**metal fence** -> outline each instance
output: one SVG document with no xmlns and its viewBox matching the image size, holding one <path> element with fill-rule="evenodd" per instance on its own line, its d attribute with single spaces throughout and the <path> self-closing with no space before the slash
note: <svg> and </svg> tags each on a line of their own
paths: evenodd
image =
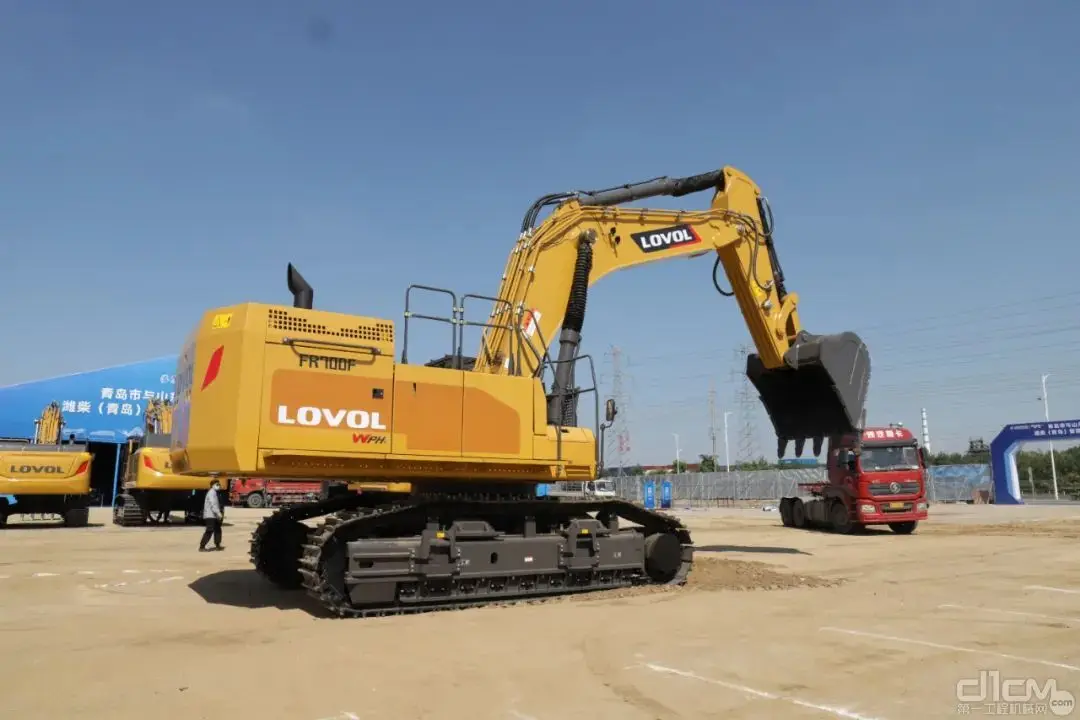
<svg viewBox="0 0 1080 720">
<path fill-rule="evenodd" d="M 670 481 L 673 507 L 695 507 L 728 506 L 778 501 L 781 497 L 799 495 L 799 484 L 826 480 L 826 470 L 820 467 L 704 473 L 689 473 L 641 476 L 616 476 L 607 479 L 614 480 L 617 496 L 638 503 L 644 502 L 644 489 L 646 481 Z M 964 502 L 972 499 L 975 490 L 988 490 L 990 486 L 990 469 L 988 465 L 964 465 L 960 466 L 935 466 L 930 469 L 927 485 L 928 497 L 931 502 Z"/>
<path fill-rule="evenodd" d="M 992 485 L 990 466 L 986 464 L 971 464 L 967 465 L 953 465 L 931 466 L 926 489 L 930 502 L 964 502 L 972 499 L 976 491 L 982 490 L 989 491 Z"/>
<path fill-rule="evenodd" d="M 796 494 L 798 483 L 819 481 L 825 478 L 824 468 L 798 468 L 793 469 L 704 473 L 689 473 L 661 475 L 614 477 L 616 492 L 619 496 L 630 501 L 643 502 L 645 481 L 671 481 L 673 507 L 700 507 L 730 505 L 766 500 L 776 500 L 783 496 Z"/>
</svg>

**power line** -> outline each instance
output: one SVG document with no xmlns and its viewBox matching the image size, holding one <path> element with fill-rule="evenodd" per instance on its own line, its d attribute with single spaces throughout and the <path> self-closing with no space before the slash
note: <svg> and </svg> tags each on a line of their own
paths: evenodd
<svg viewBox="0 0 1080 720">
<path fill-rule="evenodd" d="M 1032 356 L 1041 351 L 1063 353 L 1080 352 L 1080 339 L 1002 348 L 988 348 L 985 341 L 972 342 L 972 346 L 979 349 L 981 355 L 956 358 L 944 357 L 933 352 L 939 348 L 935 345 L 913 346 L 907 348 L 919 357 L 911 360 L 904 360 L 902 356 L 892 365 L 873 365 L 871 387 L 875 386 L 874 378 L 885 372 L 923 368 L 939 368 L 946 364 L 951 368 L 973 365 L 985 365 L 988 359 L 993 360 L 1017 355 Z M 675 379 L 686 380 L 705 380 L 712 375 L 707 372 L 682 375 Z M 673 378 L 656 379 L 652 384 L 643 386 L 647 388 L 668 382 Z M 872 358 L 880 355 L 871 347 Z M 897 353 L 888 353 L 888 357 L 894 357 Z M 715 356 L 716 350 L 710 353 Z M 1025 340 L 1023 336 L 1017 340 Z"/>
<path fill-rule="evenodd" d="M 942 377 L 938 370 L 961 370 L 965 368 L 980 369 L 986 367 L 989 361 L 1013 360 L 1011 364 L 1004 367 L 989 366 L 995 372 L 1022 373 L 1037 367 L 1025 362 L 1025 366 L 1016 367 L 1015 359 L 1033 359 L 1040 356 L 1054 354 L 1067 357 L 1080 353 L 1080 341 L 1070 343 L 1050 343 L 988 352 L 985 356 L 952 358 L 935 356 L 932 350 L 920 351 L 915 358 L 908 360 L 898 357 L 892 365 L 872 365 L 871 387 L 875 385 L 885 376 L 904 371 L 904 377 Z M 641 390 L 657 387 L 666 387 L 673 381 L 706 381 L 715 374 L 705 370 L 659 378 L 655 377 L 640 386 Z M 1037 368 L 1046 368 L 1045 363 L 1039 361 Z M 637 369 L 647 369 L 649 366 L 631 366 Z M 906 372 L 914 370 L 923 371 L 918 373 Z"/>
<path fill-rule="evenodd" d="M 710 441 L 711 457 L 715 467 L 717 457 L 716 448 L 716 426 L 715 422 L 716 412 L 715 402 L 716 396 L 715 382 L 710 379 L 710 387 L 708 396 L 709 412 L 709 423 L 708 434 Z"/>
<path fill-rule="evenodd" d="M 1024 338 L 1028 333 L 1063 332 L 1074 330 L 1079 326 L 1062 327 L 1058 318 L 1067 318 L 1076 307 L 1076 298 L 1080 298 L 1080 289 L 996 305 L 981 305 L 944 314 L 891 320 L 886 323 L 861 325 L 856 331 L 863 335 L 869 330 L 881 329 L 888 330 L 891 336 L 909 337 L 937 330 L 947 331 L 948 339 L 961 339 L 966 335 L 974 336 L 984 343 L 989 339 L 998 340 L 994 331 L 1019 331 Z M 682 358 L 695 355 L 713 355 L 717 350 L 700 348 L 689 353 L 681 351 L 677 354 Z M 674 353 L 663 352 L 637 358 L 641 360 L 666 359 Z M 1021 323 L 1000 323 L 1011 318 L 1023 318 Z M 1032 318 L 1044 321 L 1043 325 L 1031 324 Z M 1058 304 L 1048 305 L 1047 300 L 1062 300 Z M 878 345 L 877 350 L 892 347 L 892 345 Z M 1002 307 L 1005 312 L 989 312 Z M 964 317 L 972 317 L 973 321 L 964 321 Z M 940 324 L 933 324 L 933 320 L 942 320 Z M 1029 308 L 1025 305 L 1038 306 Z"/>
<path fill-rule="evenodd" d="M 1044 326 L 1028 324 L 995 327 L 991 322 L 967 329 L 956 328 L 938 340 L 914 337 L 917 342 L 896 339 L 910 335 L 893 333 L 890 341 L 883 343 L 866 342 L 872 357 L 895 353 L 895 351 L 914 352 L 933 349 L 937 351 L 959 349 L 977 348 L 984 354 L 991 351 L 1004 341 L 1018 341 L 1025 342 L 1032 338 L 1043 338 L 1063 334 L 1080 334 L 1080 324 L 1061 325 L 1058 321 Z M 713 357 L 722 349 L 713 347 L 663 352 L 637 358 L 641 361 L 667 361 L 676 356 L 684 360 L 699 357 Z M 1062 338 L 1067 342 L 1077 342 L 1075 338 Z"/>
<path fill-rule="evenodd" d="M 988 318 L 988 311 L 1015 309 L 1022 308 L 1027 305 L 1042 305 L 1048 301 L 1060 300 L 1080 297 L 1080 290 L 1074 290 L 1066 292 L 1026 298 L 1021 301 L 1017 300 L 1004 302 L 992 305 L 985 305 L 980 303 L 975 307 L 938 314 L 922 316 L 917 319 L 912 319 L 905 324 L 903 321 L 890 321 L 877 324 L 861 326 L 863 331 L 871 329 L 890 329 L 921 326 L 930 320 L 948 320 L 950 324 L 958 318 L 977 317 L 980 323 Z M 1004 317 L 1005 315 L 994 313 L 993 317 Z M 1068 307 L 1075 307 L 1075 302 L 1068 303 Z"/>
<path fill-rule="evenodd" d="M 858 330 L 868 342 L 872 358 L 886 361 L 872 367 L 871 404 L 883 396 L 891 403 L 901 394 L 900 404 L 909 400 L 939 416 L 947 410 L 960 409 L 967 413 L 984 413 L 987 424 L 999 423 L 997 409 L 1007 405 L 1010 413 L 1023 412 L 1025 395 L 1039 391 L 1026 374 L 1053 371 L 1070 395 L 1080 386 L 1080 373 L 1073 367 L 1052 368 L 1035 359 L 1044 356 L 1067 359 L 1080 351 L 1080 325 L 1075 322 L 1077 290 L 991 305 L 974 305 L 958 311 L 862 326 Z M 755 458 L 755 419 L 763 410 L 742 368 L 747 353 L 754 350 L 744 346 L 734 351 L 736 366 L 732 370 L 738 421 L 738 459 L 747 460 Z M 715 455 L 715 392 L 712 371 L 675 376 L 650 374 L 648 382 L 634 386 L 640 390 L 708 379 L 710 383 L 709 413 L 710 447 Z M 682 398 L 669 398 L 662 403 L 640 406 L 649 419 L 671 414 L 685 414 L 689 409 L 701 406 L 699 393 Z M 641 369 L 677 356 L 684 362 L 697 356 L 715 358 L 718 349 L 700 348 L 657 353 L 625 363 L 627 368 Z M 865 331 L 887 328 L 885 342 L 875 344 Z M 938 438 L 961 437 L 950 428 L 938 427 Z M 1024 366 L 1013 370 L 1000 370 L 1002 363 Z"/>
<path fill-rule="evenodd" d="M 933 396 L 926 401 L 932 403 L 934 399 L 960 397 L 970 395 L 990 396 L 1016 392 L 1025 392 L 1032 391 L 1037 397 L 1039 389 L 1037 383 L 1033 386 L 1032 382 L 1018 380 L 1011 383 L 995 383 L 984 388 L 979 387 L 929 388 L 925 389 L 917 388 L 913 391 L 907 384 L 899 384 L 892 387 L 878 389 L 894 389 L 908 395 L 916 395 L 923 393 Z M 671 399 L 665 402 L 643 405 L 642 410 L 677 408 L 681 410 L 690 407 L 697 406 L 700 401 L 699 396 L 691 395 Z M 1080 389 L 1080 375 L 1073 381 L 1059 382 L 1059 387 Z M 1064 379 L 1064 373 L 1054 372 L 1055 376 Z M 758 408 L 755 398 L 749 406 Z"/>
</svg>

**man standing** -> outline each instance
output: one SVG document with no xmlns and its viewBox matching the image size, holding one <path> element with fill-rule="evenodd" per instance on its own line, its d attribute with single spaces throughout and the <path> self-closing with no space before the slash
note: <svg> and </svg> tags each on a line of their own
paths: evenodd
<svg viewBox="0 0 1080 720">
<path fill-rule="evenodd" d="M 223 515 L 219 499 L 220 483 L 216 478 L 212 482 L 210 488 L 205 497 L 203 513 L 204 522 L 206 526 L 199 545 L 199 552 L 209 551 L 207 545 L 212 535 L 215 543 L 214 550 L 222 550 L 222 525 Z"/>
</svg>

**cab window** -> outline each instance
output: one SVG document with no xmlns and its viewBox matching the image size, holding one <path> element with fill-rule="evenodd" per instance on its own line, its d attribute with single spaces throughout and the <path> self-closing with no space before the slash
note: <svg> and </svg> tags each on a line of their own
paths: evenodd
<svg viewBox="0 0 1080 720">
<path fill-rule="evenodd" d="M 883 447 L 865 448 L 860 459 L 860 463 L 863 470 L 868 471 L 906 470 L 919 468 L 919 459 L 917 449 L 911 446 L 904 447 Z"/>
</svg>

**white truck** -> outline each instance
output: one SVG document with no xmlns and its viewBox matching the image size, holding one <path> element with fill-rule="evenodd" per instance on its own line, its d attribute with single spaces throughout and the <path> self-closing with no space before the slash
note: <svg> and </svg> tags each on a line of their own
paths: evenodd
<svg viewBox="0 0 1080 720">
<path fill-rule="evenodd" d="M 585 498 L 614 498 L 616 494 L 614 481 L 609 479 L 600 479 L 593 481 L 578 481 L 553 483 L 549 485 L 546 492 L 546 496 L 578 499 Z"/>
</svg>

